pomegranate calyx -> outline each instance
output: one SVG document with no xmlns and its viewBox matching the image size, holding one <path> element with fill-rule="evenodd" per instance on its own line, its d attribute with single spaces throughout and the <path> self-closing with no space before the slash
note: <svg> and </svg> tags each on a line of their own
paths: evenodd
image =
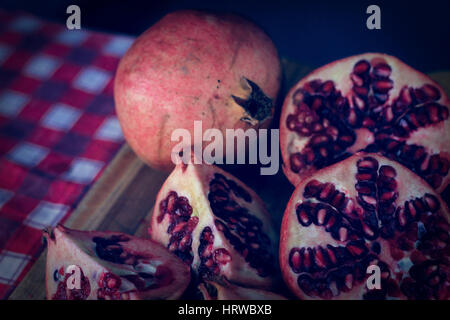
<svg viewBox="0 0 450 320">
<path fill-rule="evenodd" d="M 250 96 L 246 99 L 245 99 L 232 95 L 232 97 L 236 103 L 242 107 L 246 112 L 246 116 L 241 118 L 242 121 L 248 122 L 253 125 L 257 122 L 261 122 L 272 116 L 273 102 L 269 97 L 267 97 L 257 84 L 247 78 L 243 78 L 248 85 L 249 85 L 251 89 Z"/>
</svg>

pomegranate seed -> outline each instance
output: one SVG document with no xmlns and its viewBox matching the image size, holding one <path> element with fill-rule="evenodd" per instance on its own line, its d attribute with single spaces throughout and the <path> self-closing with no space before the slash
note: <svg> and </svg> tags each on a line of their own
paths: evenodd
<svg viewBox="0 0 450 320">
<path fill-rule="evenodd" d="M 375 90 L 382 93 L 386 93 L 393 88 L 393 82 L 390 80 L 378 80 L 372 84 L 374 90 Z"/>
<path fill-rule="evenodd" d="M 345 227 L 341 227 L 339 230 L 339 240 L 341 241 L 345 241 L 347 240 L 348 232 L 348 231 Z"/>
<path fill-rule="evenodd" d="M 303 254 L 303 263 L 304 265 L 308 270 L 311 266 L 311 252 L 312 252 L 311 248 L 307 248 Z"/>
<path fill-rule="evenodd" d="M 362 87 L 364 83 L 363 79 L 354 73 L 353 72 L 350 76 L 351 79 L 354 84 L 358 87 Z"/>
<path fill-rule="evenodd" d="M 365 109 L 365 102 L 357 96 L 366 97 L 369 93 L 369 89 L 365 87 L 353 87 L 353 90 L 357 95 L 359 95 L 354 97 L 354 100 L 358 100 L 355 103 L 361 111 Z"/>
<path fill-rule="evenodd" d="M 373 73 L 376 77 L 387 78 L 391 75 L 391 67 L 385 63 L 380 63 L 373 67 Z"/>
<path fill-rule="evenodd" d="M 327 250 L 328 256 L 330 260 L 333 263 L 331 264 L 336 264 L 337 262 L 337 260 L 333 250 L 331 248 L 333 247 L 329 246 Z"/>
<path fill-rule="evenodd" d="M 354 65 L 353 72 L 358 75 L 365 73 L 368 71 L 369 71 L 370 66 L 369 62 L 365 60 L 360 60 L 362 61 L 359 61 Z"/>
<path fill-rule="evenodd" d="M 325 261 L 321 248 L 320 248 L 315 251 L 315 261 L 316 265 L 320 268 L 326 268 L 326 264 Z"/>
<path fill-rule="evenodd" d="M 370 205 L 376 205 L 377 201 L 374 197 L 368 196 L 366 195 L 362 195 L 361 197 L 364 202 Z"/>
<path fill-rule="evenodd" d="M 289 261 L 294 272 L 300 272 L 301 266 L 301 257 L 300 250 L 296 248 L 292 248 L 294 249 L 291 249 Z"/>
<path fill-rule="evenodd" d="M 333 90 L 334 92 L 334 83 L 332 81 L 328 80 L 329 81 L 324 82 L 321 89 L 323 93 L 328 94 L 332 92 Z"/>
<path fill-rule="evenodd" d="M 358 181 L 361 181 L 372 180 L 373 176 L 373 174 L 369 173 L 357 173 L 355 176 Z"/>
<path fill-rule="evenodd" d="M 309 216 L 308 215 L 306 211 L 305 210 L 301 210 L 299 214 L 298 215 L 300 221 L 304 226 L 305 224 L 305 226 L 310 224 Z"/>
<path fill-rule="evenodd" d="M 214 258 L 215 262 L 222 264 L 225 264 L 231 261 L 232 260 L 231 256 L 227 250 L 223 248 L 219 248 L 221 249 L 216 249 L 214 252 Z"/>
<path fill-rule="evenodd" d="M 330 230 L 336 221 L 335 215 L 334 217 L 332 214 L 328 220 L 326 225 L 325 226 L 326 230 Z"/>
<path fill-rule="evenodd" d="M 327 211 L 324 209 L 320 209 L 317 213 L 317 220 L 319 225 L 322 225 L 324 223 Z"/>
<path fill-rule="evenodd" d="M 319 195 L 319 198 L 323 200 L 326 199 L 327 199 L 335 192 L 335 188 L 333 184 L 329 183 L 326 183 L 324 188 L 322 190 Z"/>
<path fill-rule="evenodd" d="M 303 167 L 304 166 L 303 157 L 301 154 L 297 153 L 293 154 L 292 154 L 290 158 L 290 162 L 291 170 L 295 172 L 299 172 Z"/>
<path fill-rule="evenodd" d="M 440 99 L 440 91 L 434 86 L 430 84 L 426 84 L 420 89 L 422 89 L 424 93 L 429 99 L 430 100 L 436 100 Z"/>
<path fill-rule="evenodd" d="M 401 226 L 405 226 L 407 221 L 406 219 L 406 215 L 403 208 L 401 208 L 398 214 L 398 221 Z"/>
<path fill-rule="evenodd" d="M 381 195 L 380 200 L 383 201 L 387 201 L 392 199 L 396 197 L 397 195 L 398 197 L 398 193 L 394 191 L 390 191 L 392 192 L 386 192 Z"/>
<path fill-rule="evenodd" d="M 253 249 L 257 249 L 261 246 L 257 243 L 250 243 L 250 247 L 252 247 Z"/>
<path fill-rule="evenodd" d="M 363 244 L 349 243 L 346 247 L 353 256 L 358 257 L 362 256 L 365 253 L 366 249 L 364 245 Z"/>
<path fill-rule="evenodd" d="M 434 196 L 430 194 L 426 193 L 424 197 L 425 202 L 428 208 L 431 212 L 435 212 L 439 209 L 440 205 L 438 199 Z"/>
<path fill-rule="evenodd" d="M 322 131 L 324 128 L 322 127 L 324 126 L 319 123 L 315 123 L 313 126 L 312 131 L 317 133 L 318 132 Z"/>
<path fill-rule="evenodd" d="M 349 290 L 352 289 L 353 285 L 353 275 L 349 273 L 345 277 L 345 284 L 346 286 Z"/>
</svg>

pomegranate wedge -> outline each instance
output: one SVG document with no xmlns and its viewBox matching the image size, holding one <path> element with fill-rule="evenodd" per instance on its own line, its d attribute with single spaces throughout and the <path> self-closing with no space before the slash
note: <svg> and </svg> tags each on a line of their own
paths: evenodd
<svg viewBox="0 0 450 320">
<path fill-rule="evenodd" d="M 59 226 L 44 232 L 48 247 L 46 269 L 46 287 L 47 299 L 62 300 L 81 300 L 90 299 L 113 300 L 144 299 L 175 299 L 180 297 L 189 284 L 190 278 L 189 268 L 173 254 L 159 244 L 151 241 L 116 232 L 78 231 Z"/>
</svg>

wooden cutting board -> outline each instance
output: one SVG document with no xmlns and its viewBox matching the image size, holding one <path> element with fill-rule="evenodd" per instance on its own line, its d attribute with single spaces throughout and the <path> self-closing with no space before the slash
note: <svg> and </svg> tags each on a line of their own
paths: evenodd
<svg viewBox="0 0 450 320">
<path fill-rule="evenodd" d="M 128 145 L 124 145 L 107 168 L 101 177 L 91 189 L 64 225 L 70 228 L 85 230 L 107 230 L 123 232 L 140 236 L 147 237 L 147 230 L 157 193 L 168 174 L 151 169 L 138 159 Z M 259 166 L 227 165 L 226 170 L 239 178 L 246 183 L 258 193 L 265 202 L 272 215 L 277 229 L 279 229 L 285 207 L 294 189 L 285 177 L 280 167 L 278 174 L 274 176 L 259 176 Z M 23 280 L 10 295 L 9 299 L 45 299 L 45 268 L 46 250 L 44 250 Z M 291 86 L 308 73 L 312 69 L 282 58 L 283 72 L 283 83 L 279 99 L 279 104 Z M 450 93 L 450 71 L 433 73 L 430 76 L 441 84 L 448 93 Z M 274 117 L 279 120 L 280 104 Z M 274 127 L 278 126 L 276 119 Z"/>
</svg>

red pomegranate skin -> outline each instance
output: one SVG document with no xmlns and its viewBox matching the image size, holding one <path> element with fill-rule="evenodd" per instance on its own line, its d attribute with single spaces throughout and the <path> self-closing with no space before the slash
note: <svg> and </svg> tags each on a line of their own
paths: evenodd
<svg viewBox="0 0 450 320">
<path fill-rule="evenodd" d="M 273 102 L 263 107 L 253 104 L 253 112 L 256 105 L 258 115 L 249 113 L 242 107 L 243 101 L 251 101 L 252 93 L 264 93 L 264 97 L 274 101 L 280 87 L 281 71 L 279 58 L 275 47 L 269 37 L 257 26 L 237 16 L 228 14 L 220 15 L 194 11 L 178 11 L 167 15 L 137 38 L 120 62 L 115 79 L 114 94 L 117 114 L 125 137 L 130 146 L 142 160 L 153 167 L 167 171 L 174 167 L 171 157 L 171 150 L 179 141 L 171 142 L 171 135 L 174 129 L 183 128 L 189 130 L 193 139 L 194 120 L 201 120 L 203 129 L 216 128 L 225 133 L 226 128 L 236 128 L 267 127 L 273 115 Z M 257 85 L 257 90 L 251 86 L 247 79 Z"/>
</svg>

